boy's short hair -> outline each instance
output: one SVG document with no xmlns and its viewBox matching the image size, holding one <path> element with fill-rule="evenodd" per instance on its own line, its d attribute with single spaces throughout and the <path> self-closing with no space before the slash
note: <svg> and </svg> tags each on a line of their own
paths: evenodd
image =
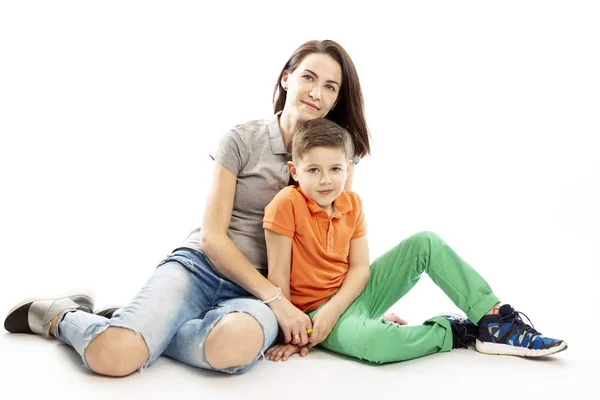
<svg viewBox="0 0 600 400">
<path fill-rule="evenodd" d="M 303 122 L 294 134 L 292 144 L 292 154 L 293 160 L 301 159 L 307 151 L 315 147 L 320 147 L 337 148 L 342 149 L 347 157 L 350 158 L 351 146 L 351 138 L 348 131 L 334 122 L 327 119 L 320 118 Z"/>
</svg>

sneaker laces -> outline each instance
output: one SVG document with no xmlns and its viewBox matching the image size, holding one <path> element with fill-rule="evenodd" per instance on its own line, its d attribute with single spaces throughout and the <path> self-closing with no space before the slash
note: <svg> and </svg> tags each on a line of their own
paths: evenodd
<svg viewBox="0 0 600 400">
<path fill-rule="evenodd" d="M 451 327 L 453 334 L 453 348 L 463 348 L 467 349 L 469 344 L 474 343 L 476 336 L 469 334 L 466 325 L 455 322 L 451 322 Z"/>
<path fill-rule="evenodd" d="M 504 316 L 501 316 L 501 319 L 505 322 L 507 322 L 514 326 L 534 335 L 542 335 L 534 328 L 533 324 L 526 314 L 516 310 L 512 309 L 512 312 Z M 527 320 L 529 324 L 525 323 L 519 315 L 523 315 Z"/>
</svg>

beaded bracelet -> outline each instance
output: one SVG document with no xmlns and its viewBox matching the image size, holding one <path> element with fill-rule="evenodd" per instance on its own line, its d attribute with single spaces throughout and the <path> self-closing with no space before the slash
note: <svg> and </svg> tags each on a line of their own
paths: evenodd
<svg viewBox="0 0 600 400">
<path fill-rule="evenodd" d="M 273 301 L 275 301 L 281 299 L 282 293 L 282 291 L 280 287 L 277 287 L 278 293 L 276 296 L 270 299 L 265 301 L 260 301 L 264 304 L 267 304 Z"/>
</svg>

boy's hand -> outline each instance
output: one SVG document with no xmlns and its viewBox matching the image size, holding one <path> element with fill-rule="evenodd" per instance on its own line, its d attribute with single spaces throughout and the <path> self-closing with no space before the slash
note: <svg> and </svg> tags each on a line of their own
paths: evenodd
<svg viewBox="0 0 600 400">
<path fill-rule="evenodd" d="M 408 323 L 407 321 L 393 313 L 387 313 L 381 317 L 383 320 L 391 322 L 395 324 L 403 325 L 407 325 Z"/>
<path fill-rule="evenodd" d="M 317 312 L 313 318 L 313 330 L 309 338 L 309 342 L 308 347 L 311 348 L 317 345 L 323 341 L 328 337 L 338 320 L 341 314 L 333 307 L 330 307 L 330 304 L 326 304 Z"/>
<path fill-rule="evenodd" d="M 265 353 L 265 358 L 271 361 L 286 361 L 292 355 L 298 352 L 302 358 L 307 355 L 309 351 L 308 346 L 298 346 L 291 344 L 276 344 L 268 349 Z"/>
</svg>

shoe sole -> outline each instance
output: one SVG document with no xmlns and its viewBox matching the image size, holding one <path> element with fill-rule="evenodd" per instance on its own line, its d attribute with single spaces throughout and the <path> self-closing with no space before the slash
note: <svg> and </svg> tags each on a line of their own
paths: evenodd
<svg viewBox="0 0 600 400">
<path fill-rule="evenodd" d="M 504 344 L 485 342 L 476 339 L 476 348 L 479 352 L 492 355 L 511 355 L 531 358 L 548 356 L 566 350 L 568 347 L 567 343 L 563 341 L 560 345 L 547 349 L 541 350 L 537 350 Z"/>
<path fill-rule="evenodd" d="M 467 316 L 463 314 L 459 314 L 454 312 L 448 312 L 444 313 L 439 313 L 434 316 L 438 317 L 451 316 L 457 319 L 468 319 L 468 317 Z"/>
<path fill-rule="evenodd" d="M 93 311 L 93 314 L 98 314 L 109 309 L 114 308 L 119 309 L 125 307 L 121 304 L 108 304 Z"/>
<path fill-rule="evenodd" d="M 42 296 L 29 298 L 22 301 L 13 307 L 6 315 L 5 319 L 16 310 L 25 305 L 32 302 L 48 300 L 56 300 L 64 298 L 69 298 L 75 296 L 85 296 L 90 298 L 94 304 L 95 300 L 95 296 L 91 290 L 85 289 L 79 289 L 81 290 L 76 290 L 51 296 Z"/>
</svg>

